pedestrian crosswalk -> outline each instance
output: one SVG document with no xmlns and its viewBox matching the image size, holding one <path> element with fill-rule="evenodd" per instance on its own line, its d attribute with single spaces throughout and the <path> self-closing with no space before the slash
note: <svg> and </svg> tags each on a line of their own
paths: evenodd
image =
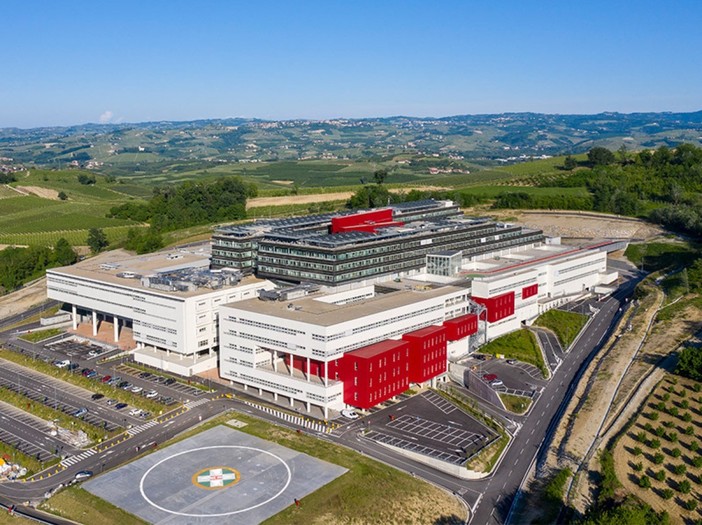
<svg viewBox="0 0 702 525">
<path fill-rule="evenodd" d="M 201 399 L 189 402 L 184 405 L 186 409 L 191 409 L 196 407 L 207 403 L 210 402 L 210 399 L 204 398 Z"/>
<path fill-rule="evenodd" d="M 61 461 L 60 464 L 64 467 L 68 467 L 81 461 L 97 453 L 97 451 L 91 448 L 79 454 L 71 456 Z"/>
<path fill-rule="evenodd" d="M 151 420 L 146 423 L 131 428 L 126 431 L 131 437 L 146 430 L 154 426 L 159 424 L 157 420 Z"/>
</svg>

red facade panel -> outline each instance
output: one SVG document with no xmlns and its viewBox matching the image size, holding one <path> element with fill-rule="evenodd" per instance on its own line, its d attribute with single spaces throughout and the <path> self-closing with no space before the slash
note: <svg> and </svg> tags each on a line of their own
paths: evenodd
<svg viewBox="0 0 702 525">
<path fill-rule="evenodd" d="M 447 360 L 446 340 L 447 330 L 444 326 L 431 326 L 420 330 L 403 335 L 403 339 L 409 343 L 409 381 L 419 383 L 426 381 L 436 376 L 446 372 Z"/>
<path fill-rule="evenodd" d="M 533 296 L 538 294 L 538 284 L 539 283 L 524 287 L 522 290 L 522 299 L 526 299 Z"/>
<path fill-rule="evenodd" d="M 462 316 L 445 321 L 443 325 L 447 330 L 446 334 L 449 341 L 455 341 L 474 334 L 478 331 L 478 318 L 477 314 L 467 314 Z"/>
<path fill-rule="evenodd" d="M 347 229 L 364 225 L 371 225 L 392 222 L 392 209 L 386 209 L 374 210 L 355 214 L 332 218 L 331 223 L 331 233 L 338 233 Z"/>
<path fill-rule="evenodd" d="M 340 376 L 344 384 L 344 402 L 349 405 L 364 409 L 369 408 L 405 391 L 409 386 L 409 343 L 405 341 L 386 340 L 345 354 L 342 359 Z"/>
<path fill-rule="evenodd" d="M 515 293 L 513 291 L 491 298 L 482 298 L 473 296 L 472 300 L 485 306 L 487 311 L 487 321 L 492 323 L 513 315 L 515 310 Z"/>
</svg>

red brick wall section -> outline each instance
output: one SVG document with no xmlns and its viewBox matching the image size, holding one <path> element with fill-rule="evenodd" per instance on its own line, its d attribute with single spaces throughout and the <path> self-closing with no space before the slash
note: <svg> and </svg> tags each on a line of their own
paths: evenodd
<svg viewBox="0 0 702 525">
<path fill-rule="evenodd" d="M 538 294 L 538 284 L 539 283 L 524 287 L 522 290 L 522 299 L 526 299 Z"/>
<path fill-rule="evenodd" d="M 443 325 L 447 329 L 446 336 L 449 341 L 455 341 L 474 334 L 478 331 L 478 318 L 477 314 L 468 314 L 451 319 L 444 322 Z"/>
<path fill-rule="evenodd" d="M 487 310 L 487 321 L 491 323 L 501 320 L 514 314 L 515 308 L 515 292 L 511 291 L 492 298 L 482 298 L 473 296 L 472 300 L 485 306 Z"/>
</svg>

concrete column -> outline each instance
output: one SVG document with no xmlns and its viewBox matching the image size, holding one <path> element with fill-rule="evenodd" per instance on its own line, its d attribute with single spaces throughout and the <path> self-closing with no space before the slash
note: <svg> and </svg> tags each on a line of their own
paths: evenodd
<svg viewBox="0 0 702 525">
<path fill-rule="evenodd" d="M 311 411 L 311 405 L 309 401 L 306 404 L 306 409 L 308 413 Z"/>
<path fill-rule="evenodd" d="M 113 316 L 114 332 L 114 341 L 117 342 L 119 341 L 119 319 L 117 316 Z"/>
<path fill-rule="evenodd" d="M 324 419 L 327 420 L 328 418 L 328 408 L 326 405 L 322 408 L 324 408 Z"/>
<path fill-rule="evenodd" d="M 278 393 L 276 392 L 274 392 L 274 401 L 278 401 Z"/>
<path fill-rule="evenodd" d="M 262 394 L 262 389 L 260 388 L 258 388 L 258 395 L 261 396 Z"/>
<path fill-rule="evenodd" d="M 248 384 L 244 384 L 243 387 L 245 392 L 246 391 L 248 390 Z"/>
<path fill-rule="evenodd" d="M 292 352 L 290 355 L 290 365 L 289 363 L 290 369 L 290 376 L 293 376 L 293 372 L 294 366 L 293 367 L 294 358 Z"/>
<path fill-rule="evenodd" d="M 311 361 L 309 357 L 307 357 L 307 370 L 307 382 L 310 382 L 310 378 L 311 372 L 310 374 L 311 366 Z M 308 410 L 309 412 L 309 409 Z"/>
<path fill-rule="evenodd" d="M 290 399 L 290 406 L 293 407 L 294 407 L 294 401 L 293 397 L 288 398 Z"/>
<path fill-rule="evenodd" d="M 93 336 L 97 336 L 97 312 L 93 310 L 92 313 L 92 329 L 93 327 L 92 334 Z"/>
<path fill-rule="evenodd" d="M 76 330 L 77 328 L 78 323 L 77 318 L 77 309 L 75 305 L 72 305 L 72 326 L 73 330 Z"/>
<path fill-rule="evenodd" d="M 328 386 L 328 363 L 326 360 L 324 363 L 324 382 L 325 386 Z"/>
<path fill-rule="evenodd" d="M 273 350 L 273 367 L 275 372 L 279 371 L 278 370 L 277 367 L 277 363 L 278 355 L 277 351 Z"/>
</svg>

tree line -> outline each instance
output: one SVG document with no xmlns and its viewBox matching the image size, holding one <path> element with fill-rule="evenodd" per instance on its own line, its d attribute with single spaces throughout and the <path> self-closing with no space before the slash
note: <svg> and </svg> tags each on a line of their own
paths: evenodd
<svg viewBox="0 0 702 525">
<path fill-rule="evenodd" d="M 53 247 L 41 246 L 31 246 L 26 248 L 10 247 L 0 251 L 0 293 L 6 293 L 15 289 L 28 280 L 42 276 L 47 268 L 69 265 L 74 263 L 78 260 L 78 256 L 66 239 L 60 238 Z"/>
</svg>

